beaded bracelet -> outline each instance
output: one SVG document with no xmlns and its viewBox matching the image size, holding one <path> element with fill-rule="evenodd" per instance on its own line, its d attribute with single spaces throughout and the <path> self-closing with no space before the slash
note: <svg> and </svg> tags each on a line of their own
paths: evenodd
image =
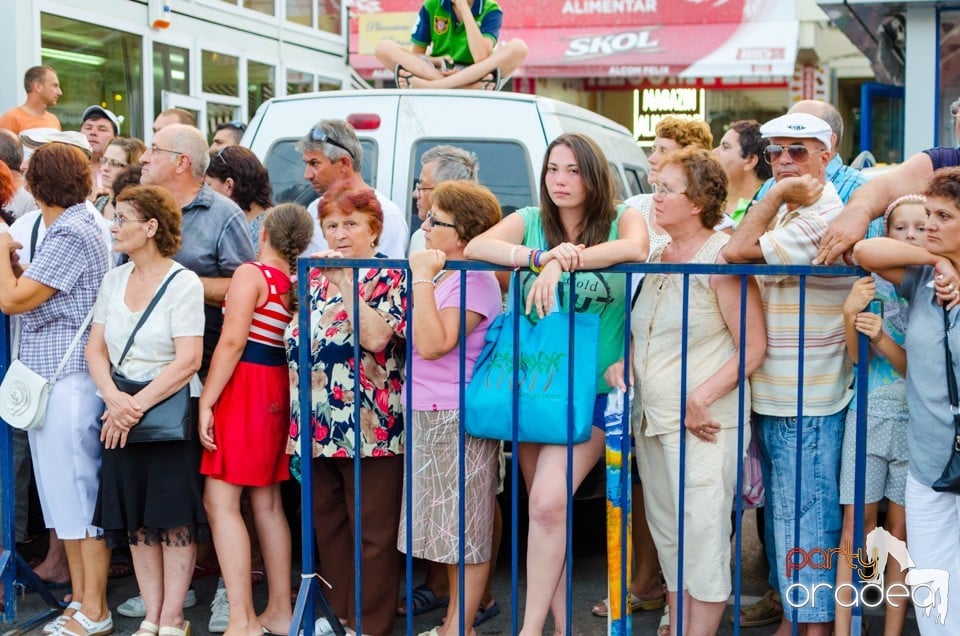
<svg viewBox="0 0 960 636">
<path fill-rule="evenodd" d="M 435 287 L 436 287 L 436 282 L 432 280 L 426 279 L 416 279 L 411 282 L 415 285 L 418 284 L 429 284 Z"/>
</svg>

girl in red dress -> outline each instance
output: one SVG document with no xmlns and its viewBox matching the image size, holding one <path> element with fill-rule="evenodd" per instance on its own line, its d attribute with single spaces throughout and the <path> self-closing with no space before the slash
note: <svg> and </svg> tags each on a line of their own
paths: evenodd
<svg viewBox="0 0 960 636">
<path fill-rule="evenodd" d="M 224 304 L 224 324 L 199 403 L 199 436 L 204 449 L 200 472 L 207 476 L 204 503 L 218 554 L 230 557 L 219 559 L 230 605 L 227 635 L 262 636 L 265 630 L 275 633 L 287 633 L 292 618 L 289 588 L 291 556 L 290 532 L 281 504 L 279 484 L 290 477 L 286 447 L 289 422 L 289 386 L 283 334 L 293 316 L 296 260 L 312 239 L 314 223 L 307 211 L 297 204 L 282 204 L 269 211 L 262 227 L 257 261 L 243 264 L 234 272 Z M 258 617 L 253 608 L 251 580 L 250 539 L 240 512 L 240 497 L 245 487 L 250 489 L 250 499 L 266 571 L 269 593 L 265 612 Z"/>
</svg>

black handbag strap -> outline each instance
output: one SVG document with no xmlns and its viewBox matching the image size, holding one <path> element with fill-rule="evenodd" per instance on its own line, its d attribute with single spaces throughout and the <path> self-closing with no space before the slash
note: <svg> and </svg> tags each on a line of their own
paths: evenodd
<svg viewBox="0 0 960 636">
<path fill-rule="evenodd" d="M 30 261 L 32 262 L 34 258 L 35 253 L 37 246 L 37 239 L 39 232 L 39 227 L 42 220 L 42 214 L 37 217 L 37 218 L 32 228 L 31 234 L 30 253 Z"/>
<path fill-rule="evenodd" d="M 115 366 L 119 369 L 134 341 L 136 335 L 147 319 L 166 290 L 171 281 L 181 272 L 185 269 L 181 267 L 175 271 L 163 282 L 146 308 L 131 333 L 120 357 Z"/>
<path fill-rule="evenodd" d="M 948 392 L 950 403 L 950 410 L 953 416 L 955 425 L 955 431 L 954 452 L 960 452 L 960 400 L 958 400 L 958 393 L 956 377 L 952 362 L 952 357 L 949 342 L 949 325 L 948 310 L 946 305 L 942 305 L 944 325 L 944 343 Z"/>
</svg>

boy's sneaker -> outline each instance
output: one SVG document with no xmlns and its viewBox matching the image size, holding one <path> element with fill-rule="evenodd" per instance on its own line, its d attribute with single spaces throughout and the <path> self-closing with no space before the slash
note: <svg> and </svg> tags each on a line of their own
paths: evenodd
<svg viewBox="0 0 960 636">
<path fill-rule="evenodd" d="M 334 636 L 335 632 L 329 622 L 324 616 L 315 621 L 314 632 L 315 636 Z M 300 629 L 299 636 L 303 636 L 304 632 Z"/>
<path fill-rule="evenodd" d="M 124 616 L 132 618 L 142 618 L 146 616 L 146 610 L 142 595 L 138 595 L 128 599 L 117 607 L 117 612 Z M 191 608 L 197 604 L 197 599 L 195 589 L 188 589 L 182 608 L 186 609 Z"/>
<path fill-rule="evenodd" d="M 215 595 L 211 604 L 211 615 L 208 627 L 208 631 L 212 633 L 223 633 L 227 630 L 229 615 L 229 603 L 227 597 L 226 588 L 218 586 Z"/>
</svg>

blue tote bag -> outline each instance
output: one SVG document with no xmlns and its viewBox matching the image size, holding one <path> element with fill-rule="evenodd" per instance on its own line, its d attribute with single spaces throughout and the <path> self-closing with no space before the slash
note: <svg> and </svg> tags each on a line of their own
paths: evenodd
<svg viewBox="0 0 960 636">
<path fill-rule="evenodd" d="M 567 312 L 554 311 L 535 324 L 521 313 L 519 317 L 518 428 L 518 441 L 554 444 L 568 444 L 568 399 L 574 401 L 573 443 L 580 443 L 589 440 L 596 396 L 597 358 L 596 348 L 599 336 L 599 316 L 595 314 L 574 313 L 574 345 L 572 358 L 569 345 L 570 318 Z M 466 412 L 465 427 L 467 433 L 476 437 L 512 441 L 514 361 L 514 310 L 508 310 L 494 319 L 486 334 L 485 343 L 476 363 L 465 397 Z M 571 388 L 567 369 L 572 363 L 574 367 L 575 380 Z"/>
</svg>

